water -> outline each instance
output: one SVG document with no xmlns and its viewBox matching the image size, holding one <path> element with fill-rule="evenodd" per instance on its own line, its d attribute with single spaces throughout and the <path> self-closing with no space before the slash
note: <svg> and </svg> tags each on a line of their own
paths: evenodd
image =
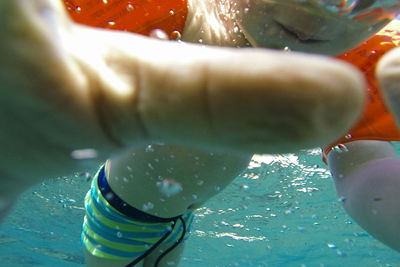
<svg viewBox="0 0 400 267">
<path fill-rule="evenodd" d="M 187 240 L 187 246 L 180 266 L 190 267 L 199 266 L 297 266 L 339 266 L 400 266 L 400 255 L 376 241 L 354 223 L 345 213 L 335 194 L 332 181 L 326 167 L 321 161 L 318 150 L 310 150 L 299 153 L 277 156 L 259 156 L 255 158 L 249 168 L 227 188 L 198 211 L 193 225 L 191 237 Z M 64 267 L 85 266 L 80 239 L 81 222 L 84 213 L 83 198 L 90 184 L 84 177 L 77 175 L 51 180 L 39 185 L 25 193 L 0 228 L 0 266 L 55 266 Z"/>
</svg>

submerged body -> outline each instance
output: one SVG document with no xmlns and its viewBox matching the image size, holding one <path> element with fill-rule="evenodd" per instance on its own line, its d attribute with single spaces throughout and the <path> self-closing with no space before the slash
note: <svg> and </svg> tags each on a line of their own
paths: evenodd
<svg viewBox="0 0 400 267">
<path fill-rule="evenodd" d="M 103 198 L 120 216 L 146 223 L 153 223 L 146 219 L 147 215 L 169 221 L 175 226 L 175 219 L 189 214 L 227 186 L 249 163 L 251 155 L 218 152 L 208 149 L 197 149 L 168 144 L 164 145 L 153 144 L 133 149 L 117 157 L 110 159 L 100 173 L 104 176 L 113 195 L 102 194 Z M 366 38 L 389 21 L 385 17 L 368 24 L 355 23 L 336 14 L 323 11 L 312 5 L 298 6 L 289 1 L 285 2 L 252 1 L 247 12 L 243 12 L 242 18 L 236 18 L 243 31 L 236 31 L 234 44 L 244 46 L 248 45 L 273 47 L 286 46 L 291 49 L 336 54 L 343 51 Z M 143 243 L 143 239 L 133 239 L 117 229 L 115 233 L 115 244 L 102 241 L 104 230 L 93 228 L 91 232 L 90 224 L 103 224 L 90 212 L 91 206 L 87 204 L 87 213 L 84 225 L 83 239 L 85 244 L 87 261 L 90 266 L 132 266 L 129 264 L 152 266 L 160 264 L 170 266 L 177 265 L 183 248 L 182 240 L 175 240 L 175 245 L 162 239 L 170 234 L 167 228 L 158 238 L 152 239 L 154 243 L 147 241 Z M 129 15 L 123 15 L 112 20 L 112 23 L 104 23 L 108 16 L 103 16 L 90 20 L 96 13 L 95 7 L 85 9 L 83 5 L 80 11 L 70 10 L 72 17 L 78 22 L 112 29 L 133 31 L 138 33 L 157 36 L 152 31 L 161 28 L 166 30 L 165 37 L 178 36 L 187 41 L 196 41 L 193 36 L 184 34 L 183 24 L 179 24 L 186 15 L 180 4 L 187 5 L 185 1 L 172 3 L 153 3 L 147 6 L 150 11 L 159 6 L 159 10 L 168 10 L 167 6 L 171 4 L 171 16 L 178 16 L 175 21 L 160 14 L 159 19 L 151 19 L 139 26 L 134 19 L 128 20 Z M 201 42 L 214 44 L 214 38 L 221 40 L 220 38 L 199 33 Z M 231 1 L 228 5 L 228 9 L 243 8 L 241 2 Z M 114 9 L 122 10 L 126 7 L 122 3 L 106 11 L 117 13 Z M 123 204 L 139 212 L 128 212 L 120 205 L 121 200 Z M 267 23 L 271 19 L 270 25 L 264 29 L 257 29 L 259 25 Z M 200 20 L 208 18 L 196 18 L 196 14 L 188 15 Z M 147 8 L 139 5 L 139 10 L 143 11 Z M 134 244 L 140 240 L 141 248 Z M 359 33 L 358 38 L 354 38 L 354 32 Z M 192 5 L 197 1 L 188 1 Z M 253 34 L 257 30 L 263 33 Z M 97 198 L 92 196 L 92 203 Z M 142 20 L 139 13 L 138 21 Z M 317 19 L 321 23 L 314 23 Z M 131 221 L 135 229 L 135 222 Z M 123 243 L 118 245 L 118 240 Z M 292 16 L 298 16 L 294 20 Z M 115 198 L 120 199 L 116 203 Z M 224 45 L 223 41 L 219 45 Z M 143 229 L 143 233 L 148 231 Z"/>
<path fill-rule="evenodd" d="M 400 215 L 398 208 L 400 185 L 399 173 L 400 159 L 390 141 L 400 141 L 400 131 L 397 125 L 396 120 L 386 103 L 382 89 L 377 80 L 377 63 L 382 56 L 397 47 L 400 41 L 400 22 L 396 19 L 376 35 L 355 49 L 339 57 L 343 60 L 349 61 L 365 73 L 368 82 L 367 91 L 367 99 L 362 116 L 346 135 L 324 149 L 323 153 L 326 158 L 334 180 L 338 196 L 342 201 L 347 212 L 357 223 L 373 236 L 395 250 L 400 251 L 400 234 L 397 229 L 400 222 Z"/>
<path fill-rule="evenodd" d="M 0 216 L 4 216 L 18 195 L 32 185 L 48 178 L 86 169 L 111 157 L 105 172 L 107 184 L 123 200 L 122 204 L 158 218 L 180 215 L 195 208 L 229 183 L 246 164 L 252 153 L 280 153 L 324 145 L 344 134 L 360 113 L 363 99 L 363 81 L 359 72 L 348 64 L 322 56 L 264 49 L 240 49 L 209 47 L 157 40 L 133 34 L 85 27 L 71 22 L 59 0 L 1 0 L 0 4 L 1 62 L 1 146 L 3 150 L 1 161 Z M 220 46 L 256 46 L 337 55 L 361 42 L 390 20 L 386 17 L 356 19 L 335 11 L 331 12 L 318 4 L 328 1 L 190 0 L 173 2 L 188 8 L 184 29 L 167 28 L 181 34 L 182 40 Z M 67 0 L 78 13 L 92 4 L 101 4 L 108 8 L 126 4 L 122 9 L 100 25 L 112 28 L 118 24 L 116 18 L 136 13 L 128 1 L 91 1 Z M 160 265 L 177 264 L 183 246 L 179 245 L 164 257 L 160 258 L 171 246 L 166 244 L 158 247 L 139 264 L 152 266 L 161 258 Z M 125 260 L 96 257 L 92 252 L 102 247 L 86 250 L 89 266 L 123 266 L 135 260 L 127 256 Z M 108 215 L 114 219 L 121 215 L 114 210 L 106 211 L 92 222 L 105 222 Z M 145 145 L 161 141 L 166 143 L 149 156 Z M 106 199 L 88 198 L 88 209 L 113 200 Z M 169 4 L 168 0 L 139 1 L 146 4 Z M 198 175 L 193 172 L 200 163 L 209 164 Z M 128 223 L 138 222 L 131 214 L 122 214 Z M 152 170 L 158 161 L 163 175 L 152 177 L 158 171 Z M 203 187 L 197 185 L 195 175 L 204 176 Z M 175 14 L 175 7 L 171 10 L 163 8 L 169 18 Z M 134 159 L 132 152 L 121 153 L 132 146 L 137 152 Z M 137 183 L 142 183 L 151 195 L 144 194 Z M 176 162 L 167 158 L 173 153 L 179 155 Z M 173 171 L 166 168 L 164 164 L 176 164 Z M 129 168 L 139 176 L 131 178 Z M 337 1 L 329 1 L 331 7 L 337 5 Z M 400 77 L 400 73 L 394 71 L 395 77 Z M 168 177 L 169 170 L 175 177 Z"/>
</svg>

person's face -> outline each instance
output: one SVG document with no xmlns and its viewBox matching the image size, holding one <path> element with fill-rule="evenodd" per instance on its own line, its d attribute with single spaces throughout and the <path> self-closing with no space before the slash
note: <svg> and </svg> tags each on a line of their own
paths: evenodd
<svg viewBox="0 0 400 267">
<path fill-rule="evenodd" d="M 347 13 L 332 11 L 320 4 L 320 0 L 234 0 L 239 9 L 238 13 L 237 21 L 241 29 L 246 37 L 253 46 L 282 49 L 334 55 L 338 55 L 355 47 L 372 35 L 391 20 L 387 17 L 381 17 L 371 16 L 359 19 L 355 19 Z M 370 5 L 376 0 L 358 0 L 358 9 Z M 338 5 L 343 1 L 337 0 L 325 0 L 324 4 Z"/>
</svg>

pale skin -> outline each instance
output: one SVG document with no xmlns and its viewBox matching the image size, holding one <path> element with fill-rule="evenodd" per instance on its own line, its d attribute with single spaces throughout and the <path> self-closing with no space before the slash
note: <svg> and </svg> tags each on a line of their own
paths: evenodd
<svg viewBox="0 0 400 267">
<path fill-rule="evenodd" d="M 363 100 L 363 81 L 361 75 L 347 64 L 320 56 L 261 49 L 236 49 L 209 47 L 153 40 L 132 34 L 112 32 L 75 25 L 67 17 L 60 3 L 55 0 L 2 0 L 0 4 L 0 33 L 3 39 L 0 45 L 1 91 L 1 169 L 0 210 L 3 217 L 21 192 L 44 179 L 85 169 L 131 146 L 138 150 L 153 140 L 195 149 L 197 153 L 208 153 L 213 150 L 219 159 L 223 158 L 228 171 L 225 177 L 217 172 L 204 173 L 209 188 L 218 183 L 221 189 L 242 169 L 252 153 L 279 153 L 327 144 L 341 136 L 352 124 L 360 112 Z M 233 5 L 235 1 L 207 1 L 191 0 L 189 7 L 189 16 L 183 39 L 195 42 L 202 38 L 203 43 L 228 46 L 247 45 L 267 46 L 277 29 L 272 29 L 270 38 L 250 37 L 252 27 L 258 26 L 258 20 L 251 21 L 245 16 L 236 21 L 247 35 L 234 33 L 234 20 L 218 20 L 217 24 L 208 22 L 206 14 L 218 14 L 222 5 Z M 195 207 L 215 193 L 197 192 L 198 201 L 190 200 L 174 210 L 166 206 L 149 211 L 164 216 Z M 86 148 L 96 149 L 97 157 L 90 160 L 77 160 L 71 157 L 71 151 Z M 323 44 L 326 55 L 344 52 L 333 50 L 332 39 Z M 174 178 L 179 182 L 191 182 L 182 169 Z M 313 29 L 299 34 L 304 38 L 322 30 Z M 290 35 L 293 51 L 299 43 L 295 36 Z M 215 160 L 205 156 L 202 160 L 208 163 Z M 389 60 L 396 61 L 400 56 L 393 54 Z M 385 67 L 382 67 L 383 84 L 385 84 Z M 187 152 L 182 152 L 181 159 L 186 159 Z M 299 50 L 306 50 L 302 42 Z M 259 1 L 253 1 L 258 5 L 264 5 Z M 144 201 L 135 199 L 138 205 Z M 335 20 L 326 20 L 327 25 Z M 230 154 L 230 160 L 223 154 Z"/>
<path fill-rule="evenodd" d="M 108 161 L 106 165 L 106 173 L 107 179 L 113 191 L 129 204 L 150 214 L 165 218 L 178 216 L 199 207 L 211 197 L 227 186 L 247 166 L 252 154 L 242 153 L 218 153 L 211 149 L 202 150 L 173 145 L 152 145 L 151 153 L 143 147 L 137 148 Z M 244 17 L 237 17 L 235 21 L 228 23 L 221 18 L 219 27 L 210 32 L 204 31 L 204 25 L 209 25 L 208 20 L 218 20 L 221 16 L 220 7 L 235 10 L 237 2 L 233 1 L 209 6 L 206 1 L 189 1 L 189 7 L 196 7 L 195 11 L 190 9 L 188 20 L 183 37 L 184 41 L 193 42 L 201 40 L 203 44 L 226 46 L 276 46 L 281 42 L 282 34 L 277 38 L 277 29 L 273 28 L 262 34 L 258 41 L 255 37 L 247 41 L 245 33 L 233 31 L 232 25 L 240 24 L 250 31 L 268 20 L 278 19 L 272 16 L 280 11 L 281 16 L 277 16 L 282 23 L 288 21 L 287 25 L 293 24 L 301 30 L 302 38 L 316 39 L 321 38 L 327 41 L 316 46 L 314 42 L 299 42 L 292 36 L 286 33 L 283 44 L 291 46 L 298 50 L 321 52 L 334 55 L 342 52 L 372 33 L 363 31 L 361 24 L 337 24 L 340 19 L 336 17 L 320 18 L 315 13 L 300 9 L 294 5 L 264 4 L 260 1 L 253 1 L 254 5 Z M 88 266 L 124 266 L 129 263 L 131 259 L 116 262 L 95 257 L 86 252 Z M 178 249 L 172 251 L 161 262 L 161 266 L 177 266 L 183 250 L 184 244 L 180 244 Z M 171 196 L 162 191 L 160 184 L 165 181 L 169 183 L 178 184 L 182 187 L 182 191 Z M 154 262 L 166 247 L 162 246 L 143 260 L 140 264 L 144 266 L 154 266 Z M 323 23 L 311 28 L 301 28 L 301 22 L 309 26 L 308 20 L 319 20 Z M 320 31 L 314 27 L 319 27 L 330 30 L 338 34 L 329 34 Z M 268 11 L 272 9 L 271 13 L 259 13 L 262 8 Z M 359 39 L 354 40 L 354 32 L 358 32 Z M 148 202 L 152 204 L 151 209 L 145 208 Z M 380 28 L 383 24 L 375 25 L 376 29 Z M 200 25 L 202 32 L 198 34 Z M 299 17 L 298 21 L 292 20 Z"/>
</svg>

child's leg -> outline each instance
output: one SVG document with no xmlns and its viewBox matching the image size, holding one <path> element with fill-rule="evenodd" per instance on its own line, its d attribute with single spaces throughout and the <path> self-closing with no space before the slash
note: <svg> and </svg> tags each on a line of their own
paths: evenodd
<svg viewBox="0 0 400 267">
<path fill-rule="evenodd" d="M 92 182 L 92 186 L 85 199 L 86 214 L 84 219 L 82 237 L 83 245 L 84 243 L 87 266 L 176 266 L 182 253 L 183 249 L 182 243 L 187 237 L 193 218 L 193 212 L 188 212 L 181 216 L 170 218 L 161 218 L 147 214 L 131 206 L 118 197 L 111 189 L 107 183 L 105 177 L 105 170 L 103 166 L 95 176 Z"/>
<path fill-rule="evenodd" d="M 101 258 L 94 256 L 93 256 L 86 248 L 84 252 L 85 256 L 86 266 L 91 267 L 124 267 L 132 261 L 133 260 L 113 260 Z M 143 261 L 135 265 L 135 267 L 142 267 L 143 265 Z"/>
<path fill-rule="evenodd" d="M 331 151 L 328 156 L 328 161 L 339 198 L 343 201 L 344 207 L 350 216 L 362 227 L 377 239 L 394 249 L 400 252 L 400 233 L 399 229 L 400 221 L 400 161 L 393 147 L 389 142 L 377 141 L 357 141 L 346 144 L 347 152 Z"/>
<path fill-rule="evenodd" d="M 159 262 L 158 267 L 167 267 L 178 266 L 181 257 L 183 253 L 185 246 L 185 242 L 181 243 L 171 251 L 163 257 L 162 258 Z M 170 245 L 160 245 L 159 247 L 148 256 L 145 259 L 143 266 L 146 267 L 154 267 L 158 259 L 162 254 L 164 252 L 169 248 L 172 246 Z"/>
</svg>

